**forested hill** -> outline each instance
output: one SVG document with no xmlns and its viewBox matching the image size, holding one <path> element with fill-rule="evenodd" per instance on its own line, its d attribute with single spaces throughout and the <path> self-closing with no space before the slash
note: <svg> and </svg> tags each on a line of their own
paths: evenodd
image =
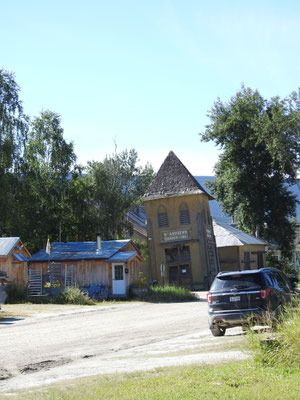
<svg viewBox="0 0 300 400">
<path fill-rule="evenodd" d="M 221 206 L 217 201 L 213 200 L 209 202 L 210 206 L 211 212 L 212 217 L 217 218 L 225 222 L 231 222 L 231 218 L 229 216 L 223 215 Z M 195 176 L 195 177 L 200 184 L 209 194 L 210 192 L 206 184 L 207 181 L 214 181 L 216 177 L 212 176 Z M 297 196 L 299 202 L 297 205 L 297 222 L 299 222 L 300 224 L 300 192 L 297 186 L 298 185 L 294 185 L 290 187 L 290 191 L 295 195 Z"/>
</svg>

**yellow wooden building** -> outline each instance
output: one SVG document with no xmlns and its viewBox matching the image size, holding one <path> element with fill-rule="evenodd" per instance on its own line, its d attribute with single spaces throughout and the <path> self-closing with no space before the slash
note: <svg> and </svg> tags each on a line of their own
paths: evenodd
<svg viewBox="0 0 300 400">
<path fill-rule="evenodd" d="M 147 221 L 147 233 L 151 256 L 150 263 L 150 274 L 152 279 L 160 284 L 170 284 L 181 285 L 195 289 L 205 289 L 209 287 L 214 277 L 219 272 L 219 266 L 210 211 L 209 202 L 212 198 L 203 188 L 182 163 L 175 154 L 171 151 L 160 168 L 154 180 L 145 194 L 144 199 Z"/>
<path fill-rule="evenodd" d="M 220 269 L 222 271 L 248 270 L 262 268 L 265 266 L 265 259 L 268 243 L 262 240 L 237 229 L 230 224 L 213 219 L 213 224 L 219 259 Z"/>
</svg>

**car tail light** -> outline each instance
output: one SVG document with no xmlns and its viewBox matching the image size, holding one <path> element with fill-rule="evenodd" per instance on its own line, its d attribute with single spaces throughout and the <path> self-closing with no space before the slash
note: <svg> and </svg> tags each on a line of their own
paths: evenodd
<svg viewBox="0 0 300 400">
<path fill-rule="evenodd" d="M 212 294 L 211 293 L 207 293 L 207 298 L 208 304 L 211 304 L 212 302 Z"/>
<path fill-rule="evenodd" d="M 263 299 L 267 299 L 268 295 L 269 295 L 270 289 L 261 289 L 260 293 L 260 297 Z"/>
</svg>

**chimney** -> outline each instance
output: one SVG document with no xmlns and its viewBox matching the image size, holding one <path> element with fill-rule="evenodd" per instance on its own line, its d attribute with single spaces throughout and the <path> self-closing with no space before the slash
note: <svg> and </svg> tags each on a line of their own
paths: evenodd
<svg viewBox="0 0 300 400">
<path fill-rule="evenodd" d="M 100 233 L 97 233 L 97 251 L 100 251 L 101 249 L 102 242 L 101 244 L 101 238 Z"/>
</svg>

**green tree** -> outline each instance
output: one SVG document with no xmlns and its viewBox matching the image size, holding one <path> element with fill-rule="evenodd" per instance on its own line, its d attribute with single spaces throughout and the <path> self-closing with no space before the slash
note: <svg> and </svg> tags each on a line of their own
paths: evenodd
<svg viewBox="0 0 300 400">
<path fill-rule="evenodd" d="M 19 213 L 12 212 L 18 208 L 18 203 L 15 197 L 18 193 L 20 173 L 20 169 L 23 161 L 23 154 L 26 143 L 28 128 L 28 118 L 23 112 L 22 104 L 19 98 L 19 93 L 20 89 L 14 79 L 14 75 L 4 70 L 0 70 L 0 188 L 0 207 L 1 211 L 0 222 L 0 235 L 12 235 L 14 231 L 15 219 Z"/>
<path fill-rule="evenodd" d="M 74 167 L 76 159 L 72 143 L 67 143 L 63 136 L 63 129 L 61 126 L 61 120 L 59 115 L 51 111 L 45 111 L 38 117 L 33 120 L 25 153 L 25 163 L 23 168 L 24 186 L 24 191 L 23 195 L 26 202 L 23 217 L 27 223 L 22 237 L 26 237 L 32 248 L 37 249 L 44 245 L 48 236 L 53 240 L 59 240 L 61 229 L 63 232 L 65 220 L 71 216 L 67 212 L 66 198 L 69 188 L 71 176 L 70 174 Z"/>
<path fill-rule="evenodd" d="M 288 256 L 292 251 L 295 232 L 291 217 L 295 214 L 296 200 L 287 187 L 286 177 L 292 183 L 295 178 L 291 169 L 285 160 L 285 156 L 279 157 L 279 149 L 275 142 L 286 130 L 291 129 L 290 116 L 281 115 L 275 112 L 279 101 L 277 98 L 267 102 L 259 93 L 248 88 L 243 87 L 227 104 L 218 99 L 209 113 L 210 123 L 201 137 L 203 141 L 213 140 L 223 151 L 215 168 L 216 179 L 210 186 L 217 200 L 221 202 L 224 211 L 234 219 L 240 228 L 268 240 L 275 239 L 284 255 Z M 279 126 L 281 124 L 272 137 L 272 127 Z M 297 164 L 297 155 L 294 156 L 293 165 Z M 291 131 L 289 142 L 294 142 Z M 274 143 L 270 145 L 273 137 Z"/>
<path fill-rule="evenodd" d="M 297 184 L 300 191 L 300 184 L 297 178 L 300 165 L 300 88 L 298 92 L 294 92 L 288 97 L 282 100 L 276 96 L 266 103 L 266 112 L 260 126 L 260 140 L 264 142 L 272 158 L 273 164 L 279 164 L 281 172 L 285 175 L 287 181 L 292 184 Z"/>
<path fill-rule="evenodd" d="M 132 227 L 125 216 L 131 208 L 141 203 L 141 199 L 152 180 L 154 175 L 152 167 L 148 164 L 143 168 L 137 165 L 138 161 L 138 156 L 135 150 L 126 151 L 119 153 L 115 152 L 114 155 L 106 157 L 103 162 L 90 162 L 88 165 L 88 171 L 87 178 L 90 184 L 91 192 L 90 204 L 94 215 L 93 219 L 95 223 L 95 233 L 100 232 L 103 239 L 107 240 L 119 238 L 132 234 Z"/>
</svg>

